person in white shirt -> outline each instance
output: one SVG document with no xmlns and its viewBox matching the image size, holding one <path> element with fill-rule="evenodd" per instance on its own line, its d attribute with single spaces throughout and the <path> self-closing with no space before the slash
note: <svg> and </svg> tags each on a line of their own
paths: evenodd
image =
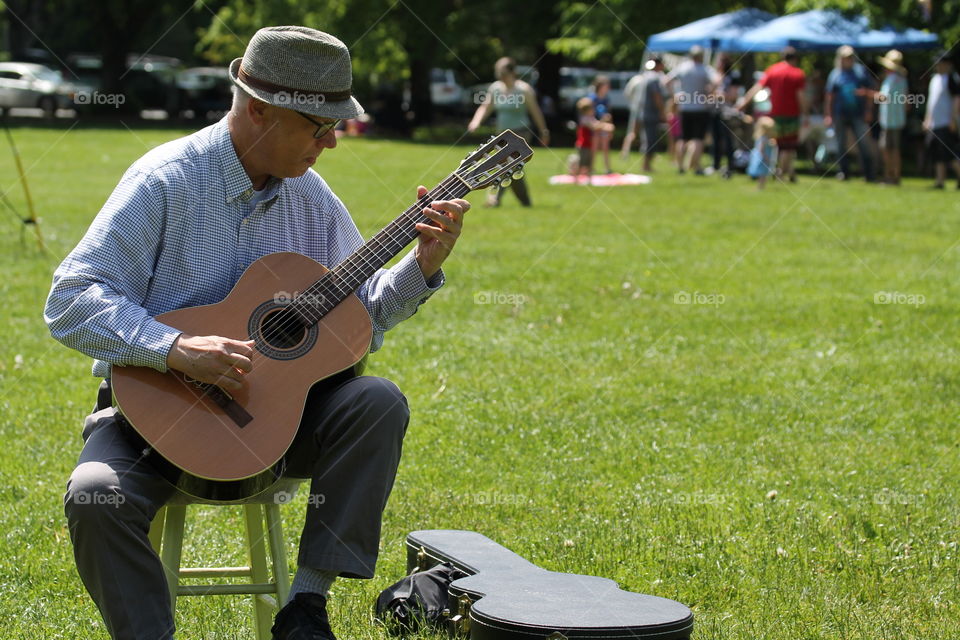
<svg viewBox="0 0 960 640">
<path fill-rule="evenodd" d="M 930 78 L 926 113 L 923 123 L 924 129 L 927 133 L 927 147 L 935 167 L 935 182 L 932 188 L 943 189 L 947 171 L 945 166 L 951 165 L 958 180 L 958 188 L 960 188 L 960 161 L 958 161 L 957 128 L 958 114 L 960 114 L 960 79 L 953 70 L 953 64 L 946 51 L 936 57 L 936 73 Z"/>
</svg>

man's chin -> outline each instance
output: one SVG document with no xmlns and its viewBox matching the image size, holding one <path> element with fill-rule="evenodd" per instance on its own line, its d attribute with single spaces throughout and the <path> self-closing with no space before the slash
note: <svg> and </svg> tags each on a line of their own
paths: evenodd
<svg viewBox="0 0 960 640">
<path fill-rule="evenodd" d="M 287 177 L 291 178 L 295 178 L 303 176 L 315 163 L 316 159 L 311 160 L 305 160 L 300 163 L 297 167 L 292 169 L 290 173 Z"/>
</svg>

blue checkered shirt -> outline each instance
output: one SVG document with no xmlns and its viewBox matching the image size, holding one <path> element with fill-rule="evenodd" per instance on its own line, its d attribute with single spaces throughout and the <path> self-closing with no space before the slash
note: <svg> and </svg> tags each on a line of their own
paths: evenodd
<svg viewBox="0 0 960 640">
<path fill-rule="evenodd" d="M 167 354 L 181 332 L 154 319 L 158 314 L 185 307 L 215 303 L 223 300 L 249 265 L 262 256 L 279 251 L 296 251 L 332 268 L 364 242 L 344 205 L 312 168 L 301 177 L 281 180 L 271 178 L 264 191 L 257 195 L 237 156 L 225 120 L 152 150 L 129 168 L 78 245 L 57 268 L 43 315 L 55 339 L 94 358 L 93 375 L 109 378 L 111 364 L 145 366 L 165 371 Z M 411 251 L 389 270 L 381 269 L 356 292 L 369 312 L 374 330 L 372 351 L 382 346 L 384 332 L 415 313 L 418 307 L 444 283 L 442 271 L 426 282 Z"/>
</svg>

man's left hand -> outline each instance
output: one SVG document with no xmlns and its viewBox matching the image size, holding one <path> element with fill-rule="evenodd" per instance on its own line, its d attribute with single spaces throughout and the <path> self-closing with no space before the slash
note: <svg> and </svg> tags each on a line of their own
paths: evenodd
<svg viewBox="0 0 960 640">
<path fill-rule="evenodd" d="M 431 223 L 417 223 L 416 228 L 421 234 L 415 252 L 415 257 L 426 281 L 432 278 L 439 270 L 442 264 L 452 250 L 461 233 L 464 214 L 470 209 L 470 203 L 462 199 L 440 200 L 431 202 L 428 207 L 423 209 L 423 215 L 429 219 Z M 428 191 L 423 185 L 417 188 L 417 199 L 423 197 Z"/>
</svg>

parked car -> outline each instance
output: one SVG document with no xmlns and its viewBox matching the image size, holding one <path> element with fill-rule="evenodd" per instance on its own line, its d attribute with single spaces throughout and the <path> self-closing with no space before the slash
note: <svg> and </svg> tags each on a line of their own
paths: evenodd
<svg viewBox="0 0 960 640">
<path fill-rule="evenodd" d="M 129 54 L 127 58 L 127 68 L 123 77 L 124 91 L 121 103 L 125 109 L 137 112 L 145 110 L 164 110 L 171 116 L 177 115 L 178 107 L 178 94 L 176 84 L 176 73 L 181 64 L 179 59 L 165 56 Z M 77 84 L 83 86 L 85 91 L 93 93 L 100 91 L 102 60 L 98 54 L 88 54 L 78 53 L 69 55 L 66 62 L 79 78 Z M 77 104 L 82 109 L 92 105 L 88 99 L 85 104 Z"/>
<path fill-rule="evenodd" d="M 430 92 L 432 104 L 440 110 L 458 110 L 462 104 L 463 88 L 459 83 L 452 69 L 433 68 L 431 71 Z"/>
<path fill-rule="evenodd" d="M 53 116 L 58 108 L 68 108 L 72 106 L 71 96 L 74 89 L 72 85 L 64 81 L 60 72 L 40 64 L 20 62 L 0 62 L 0 112 L 13 107 L 41 108 L 47 116 Z"/>
<path fill-rule="evenodd" d="M 589 94 L 593 83 L 598 75 L 606 75 L 610 80 L 610 89 L 608 95 L 611 112 L 626 113 L 629 109 L 629 103 L 623 90 L 628 82 L 638 71 L 602 71 L 591 68 L 571 67 L 561 67 L 560 72 L 560 108 L 566 114 L 572 117 L 576 115 L 576 101 Z"/>
<path fill-rule="evenodd" d="M 218 118 L 231 108 L 232 100 L 232 82 L 226 67 L 197 67 L 184 70 L 178 73 L 176 77 L 176 85 L 178 92 L 178 102 L 181 113 L 188 111 L 197 119 Z"/>
</svg>

